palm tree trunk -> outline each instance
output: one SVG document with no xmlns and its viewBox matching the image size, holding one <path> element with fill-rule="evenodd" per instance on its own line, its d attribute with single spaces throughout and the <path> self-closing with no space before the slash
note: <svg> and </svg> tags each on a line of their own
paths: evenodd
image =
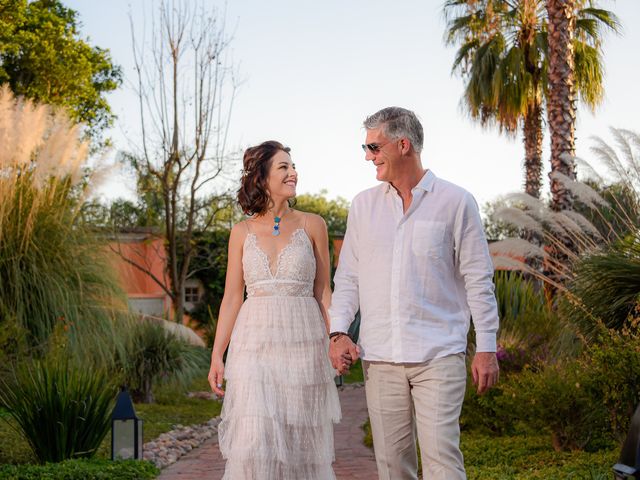
<svg viewBox="0 0 640 480">
<path fill-rule="evenodd" d="M 525 193 L 536 198 L 540 198 L 542 182 L 542 174 L 543 164 L 542 160 L 543 140 L 543 119 L 542 108 L 539 101 L 529 101 L 523 120 L 523 141 L 525 148 L 525 158 L 524 162 L 525 170 Z M 540 233 L 528 229 L 522 232 L 522 238 L 538 246 L 542 245 L 542 237 Z M 525 261 L 532 269 L 539 270 L 541 267 L 541 263 L 537 258 L 529 257 Z"/>
<path fill-rule="evenodd" d="M 532 102 L 528 105 L 523 122 L 523 140 L 525 148 L 525 183 L 524 187 L 525 193 L 539 199 L 542 182 L 542 151 L 543 147 L 542 114 L 542 110 L 540 104 L 536 102 Z"/>
<path fill-rule="evenodd" d="M 575 152 L 574 132 L 576 115 L 574 73 L 574 53 L 573 42 L 576 19 L 576 0 L 546 0 L 546 6 L 548 17 L 548 49 L 549 61 L 548 84 L 549 93 L 547 110 L 551 141 L 551 190 L 552 198 L 551 207 L 556 211 L 571 208 L 572 201 L 570 193 L 563 185 L 553 178 L 553 172 L 560 172 L 575 179 L 575 163 L 573 159 Z"/>
</svg>

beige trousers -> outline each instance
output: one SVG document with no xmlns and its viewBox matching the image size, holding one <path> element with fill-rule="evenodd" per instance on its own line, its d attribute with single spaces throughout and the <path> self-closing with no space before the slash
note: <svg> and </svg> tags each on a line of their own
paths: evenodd
<svg viewBox="0 0 640 480">
<path fill-rule="evenodd" d="M 380 480 L 417 480 L 416 430 L 421 452 L 423 479 L 428 480 L 451 480 L 466 479 L 462 454 L 459 447 L 460 433 L 459 420 L 466 384 L 466 368 L 464 354 L 460 353 L 418 364 L 398 364 L 382 362 L 364 362 L 365 386 L 378 472 Z"/>
</svg>

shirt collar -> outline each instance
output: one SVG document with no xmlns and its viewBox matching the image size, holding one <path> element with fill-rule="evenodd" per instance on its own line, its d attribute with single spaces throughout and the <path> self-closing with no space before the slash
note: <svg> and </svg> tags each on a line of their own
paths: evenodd
<svg viewBox="0 0 640 480">
<path fill-rule="evenodd" d="M 434 185 L 437 177 L 435 175 L 430 169 L 428 169 L 416 186 L 412 190 L 418 189 L 422 189 L 426 192 L 430 192 L 433 191 Z M 388 193 L 392 187 L 391 183 L 385 181 L 385 187 L 384 189 L 385 193 Z"/>
</svg>

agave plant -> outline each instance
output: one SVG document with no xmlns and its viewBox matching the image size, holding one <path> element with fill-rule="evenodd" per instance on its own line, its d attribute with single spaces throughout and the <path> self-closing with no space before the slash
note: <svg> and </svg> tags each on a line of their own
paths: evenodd
<svg viewBox="0 0 640 480">
<path fill-rule="evenodd" d="M 111 382 L 108 374 L 103 371 L 90 369 L 56 357 L 50 357 L 44 360 L 30 362 L 19 368 L 10 380 L 0 380 L 0 406 L 7 410 L 17 426 L 10 422 L 13 427 L 26 438 L 34 453 L 41 462 L 59 462 L 66 459 L 82 457 L 91 458 L 110 429 L 113 405 L 117 390 Z"/>
</svg>

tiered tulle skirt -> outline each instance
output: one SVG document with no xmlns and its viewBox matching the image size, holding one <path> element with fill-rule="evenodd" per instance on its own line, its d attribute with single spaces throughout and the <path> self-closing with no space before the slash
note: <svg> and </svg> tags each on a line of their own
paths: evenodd
<svg viewBox="0 0 640 480">
<path fill-rule="evenodd" d="M 224 480 L 320 480 L 335 479 L 331 464 L 334 459 L 333 423 L 340 421 L 340 407 L 334 380 L 334 372 L 328 360 L 328 341 L 323 320 L 314 297 L 251 297 L 243 305 L 235 325 L 225 366 L 226 392 L 219 428 L 219 443 L 221 452 L 227 460 Z"/>
</svg>

